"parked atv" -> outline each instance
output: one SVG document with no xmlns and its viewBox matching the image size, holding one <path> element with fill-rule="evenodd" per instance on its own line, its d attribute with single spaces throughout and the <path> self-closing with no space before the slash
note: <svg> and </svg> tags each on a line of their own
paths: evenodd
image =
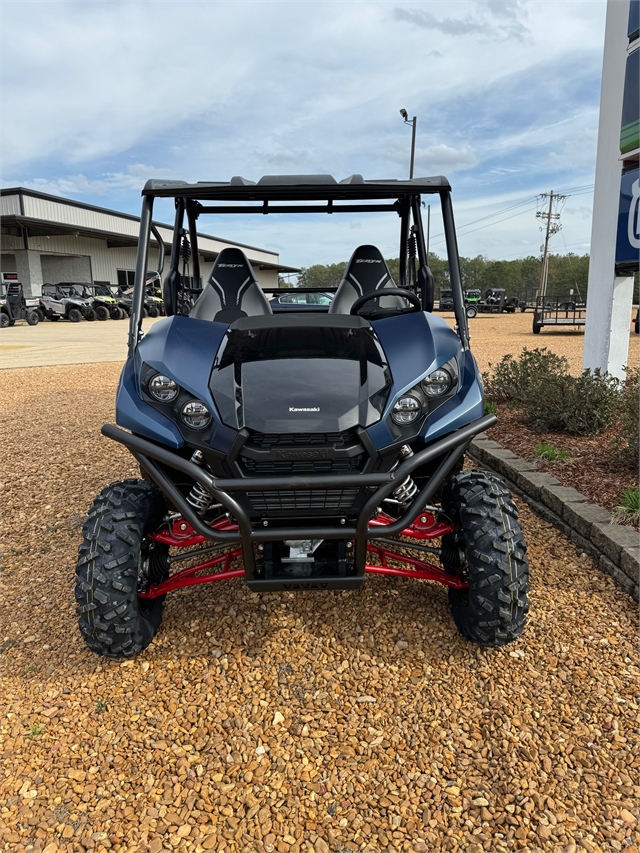
<svg viewBox="0 0 640 853">
<path fill-rule="evenodd" d="M 45 283 L 42 287 L 42 295 L 40 299 L 40 306 L 47 320 L 56 321 L 62 318 L 74 322 L 78 322 L 83 318 L 90 321 L 96 320 L 96 314 L 92 307 L 90 300 L 82 296 L 82 285 L 66 284 L 53 284 Z"/>
<path fill-rule="evenodd" d="M 29 326 L 36 326 L 40 320 L 40 314 L 38 308 L 39 300 L 35 298 L 24 298 L 22 283 L 16 281 L 0 283 L 0 327 L 4 328 L 15 325 L 16 320 L 25 320 Z"/>
<path fill-rule="evenodd" d="M 89 300 L 96 314 L 96 318 L 102 322 L 110 318 L 114 320 L 124 319 L 125 313 L 118 306 L 107 284 L 82 284 L 82 295 Z"/>
<path fill-rule="evenodd" d="M 359 589 L 369 573 L 437 582 L 447 587 L 454 622 L 465 638 L 485 646 L 502 646 L 521 636 L 528 608 L 528 564 L 517 511 L 505 484 L 492 473 L 461 469 L 469 441 L 496 423 L 496 415 L 485 415 L 480 373 L 470 349 L 449 185 L 443 177 L 366 181 L 358 174 L 338 183 L 330 176 L 268 176 L 255 183 L 239 177 L 216 183 L 151 180 L 144 186 L 137 269 L 146 271 L 154 200 L 159 197 L 175 199 L 175 234 L 184 233 L 186 211 L 192 240 L 189 273 L 176 239 L 163 291 L 167 315 L 142 336 L 145 277 L 137 276 L 132 300 L 128 352 L 116 397 L 116 425 L 105 424 L 102 434 L 130 449 L 144 477 L 106 485 L 88 512 L 77 564 L 76 600 L 81 634 L 92 651 L 111 658 L 128 658 L 148 647 L 160 626 L 166 593 L 184 587 L 242 577 L 252 592 Z M 278 213 L 278 205 L 289 214 L 388 211 L 394 221 L 400 213 L 400 271 L 396 284 L 378 247 L 367 245 L 356 247 L 326 312 L 274 313 L 240 247 L 222 249 L 189 316 L 180 314 L 187 282 L 200 280 L 195 215 L 254 212 L 257 201 L 263 214 Z M 424 241 L 421 197 L 424 193 L 441 201 L 456 322 L 454 329 L 433 313 L 434 289 Z M 385 618 L 384 591 L 381 587 L 381 617 Z"/>
</svg>

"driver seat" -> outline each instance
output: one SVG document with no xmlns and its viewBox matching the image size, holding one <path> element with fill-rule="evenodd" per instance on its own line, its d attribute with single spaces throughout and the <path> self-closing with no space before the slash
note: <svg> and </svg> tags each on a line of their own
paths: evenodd
<svg viewBox="0 0 640 853">
<path fill-rule="evenodd" d="M 213 266 L 209 281 L 190 312 L 189 316 L 196 319 L 214 321 L 229 324 L 242 317 L 272 315 L 272 308 L 257 281 L 249 260 L 240 249 L 228 247 L 220 252 Z"/>
<path fill-rule="evenodd" d="M 349 314 L 352 306 L 359 297 L 386 288 L 392 288 L 396 287 L 384 257 L 378 248 L 372 245 L 362 245 L 355 250 L 345 269 L 343 276 L 329 309 L 329 314 Z M 379 308 L 400 309 L 406 306 L 406 300 L 394 295 L 379 299 Z M 364 313 L 375 307 L 375 300 L 362 307 Z"/>
</svg>

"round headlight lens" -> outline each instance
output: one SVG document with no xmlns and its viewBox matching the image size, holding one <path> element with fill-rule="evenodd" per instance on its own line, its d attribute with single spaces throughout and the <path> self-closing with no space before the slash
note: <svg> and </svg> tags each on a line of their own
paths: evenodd
<svg viewBox="0 0 640 853">
<path fill-rule="evenodd" d="M 444 368 L 439 368 L 434 371 L 422 381 L 422 387 L 425 393 L 429 397 L 434 398 L 442 396 L 450 390 L 452 385 L 452 377 L 448 370 Z"/>
<path fill-rule="evenodd" d="M 393 408 L 391 415 L 392 420 L 398 425 L 402 426 L 411 424 L 416 421 L 422 411 L 422 407 L 420 401 L 415 397 L 408 395 L 400 397 Z"/>
<path fill-rule="evenodd" d="M 166 376 L 158 373 L 153 376 L 148 385 L 150 395 L 160 402 L 167 403 L 174 401 L 177 397 L 179 392 L 179 386 L 173 380 Z"/>
<path fill-rule="evenodd" d="M 190 400 L 182 407 L 181 414 L 183 422 L 190 428 L 198 430 L 206 428 L 211 423 L 211 415 L 205 404 L 198 400 Z"/>
</svg>

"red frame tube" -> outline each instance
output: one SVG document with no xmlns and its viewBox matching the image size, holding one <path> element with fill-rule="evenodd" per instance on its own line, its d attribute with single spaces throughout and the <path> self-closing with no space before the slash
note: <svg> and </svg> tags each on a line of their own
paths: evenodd
<svg viewBox="0 0 640 853">
<path fill-rule="evenodd" d="M 173 590 L 200 584 L 245 576 L 244 568 L 231 569 L 232 562 L 242 556 L 242 548 L 237 548 L 178 571 L 159 584 L 152 585 L 138 596 L 143 599 L 154 599 Z M 380 564 L 364 566 L 367 573 L 406 577 L 414 579 L 435 581 L 452 588 L 461 589 L 469 586 L 461 579 L 447 573 L 441 568 L 429 562 L 402 555 L 381 546 L 369 544 L 366 551 L 378 560 Z M 172 520 L 169 529 L 148 535 L 148 539 L 173 547 L 188 548 L 210 541 L 197 532 L 182 518 Z M 424 511 L 402 532 L 402 536 L 424 541 L 438 538 L 457 529 L 456 525 L 437 521 L 432 513 Z M 380 527 L 380 533 L 384 536 L 384 528 L 395 520 L 385 513 L 379 513 L 369 524 Z M 237 525 L 225 518 L 210 525 L 217 530 L 237 530 Z M 388 564 L 388 560 L 407 565 L 412 568 L 397 568 Z M 404 543 L 406 547 L 411 548 L 410 543 Z M 398 541 L 398 546 L 402 547 L 403 543 Z"/>
</svg>

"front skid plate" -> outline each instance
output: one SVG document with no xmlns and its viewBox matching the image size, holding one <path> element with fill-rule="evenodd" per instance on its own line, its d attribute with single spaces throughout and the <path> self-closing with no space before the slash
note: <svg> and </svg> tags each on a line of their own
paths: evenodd
<svg viewBox="0 0 640 853">
<path fill-rule="evenodd" d="M 364 575 L 355 577 L 336 577 L 300 579 L 259 579 L 247 580 L 246 584 L 249 589 L 254 592 L 289 591 L 323 591 L 337 589 L 358 589 L 365 581 Z"/>
</svg>

